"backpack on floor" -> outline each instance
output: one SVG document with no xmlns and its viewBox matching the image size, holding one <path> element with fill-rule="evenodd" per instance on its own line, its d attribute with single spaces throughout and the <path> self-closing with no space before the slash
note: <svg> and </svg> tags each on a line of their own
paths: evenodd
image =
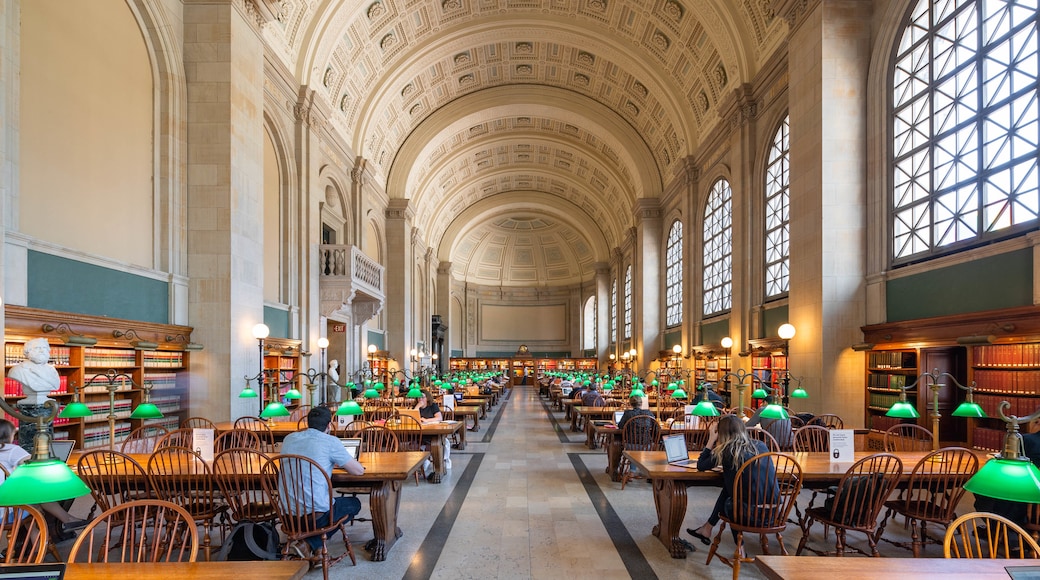
<svg viewBox="0 0 1040 580">
<path fill-rule="evenodd" d="M 270 522 L 256 522 L 243 521 L 235 525 L 216 556 L 214 560 L 241 561 L 266 560 L 280 560 L 279 545 L 279 537 L 274 525 Z"/>
</svg>

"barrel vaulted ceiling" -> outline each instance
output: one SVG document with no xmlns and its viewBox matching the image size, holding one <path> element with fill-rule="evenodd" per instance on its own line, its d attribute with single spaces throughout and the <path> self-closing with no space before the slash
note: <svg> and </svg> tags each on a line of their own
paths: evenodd
<svg viewBox="0 0 1040 580">
<path fill-rule="evenodd" d="M 323 96 L 333 111 L 333 125 L 392 198 L 406 198 L 415 215 L 413 225 L 460 279 L 491 285 L 564 285 L 591 279 L 597 262 L 604 262 L 634 224 L 634 206 L 641 198 L 656 198 L 683 167 L 684 160 L 719 122 L 718 105 L 752 77 L 783 40 L 787 24 L 772 15 L 770 0 L 280 0 L 280 19 L 264 28 L 267 40 L 302 84 Z"/>
</svg>

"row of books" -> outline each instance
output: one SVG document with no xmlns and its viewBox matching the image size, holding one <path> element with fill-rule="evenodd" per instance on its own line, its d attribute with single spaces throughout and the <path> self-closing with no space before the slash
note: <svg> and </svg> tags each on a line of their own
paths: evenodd
<svg viewBox="0 0 1040 580">
<path fill-rule="evenodd" d="M 184 352 L 178 352 L 154 351 L 150 351 L 143 354 L 142 361 L 143 366 L 147 368 L 178 368 L 184 366 Z"/>
<path fill-rule="evenodd" d="M 108 393 L 108 381 L 99 379 L 91 384 L 86 385 L 80 390 L 85 394 Z M 115 392 L 130 392 L 133 388 L 133 384 L 128 381 L 116 381 L 116 387 Z"/>
<path fill-rule="evenodd" d="M 787 368 L 787 362 L 786 357 L 781 356 L 759 355 L 754 355 L 752 358 L 752 368 L 762 368 L 785 369 Z"/>
<path fill-rule="evenodd" d="M 151 397 L 151 402 L 157 406 L 164 415 L 178 413 L 181 408 L 181 402 L 179 397 L 174 395 L 175 396 L 155 396 Z"/>
<path fill-rule="evenodd" d="M 20 343 L 7 343 L 5 346 L 5 365 L 10 366 L 18 364 L 26 360 L 24 353 L 24 344 Z M 67 346 L 50 346 L 50 364 L 57 366 L 70 366 L 71 352 L 71 348 Z"/>
<path fill-rule="evenodd" d="M 868 406 L 876 408 L 881 408 L 888 409 L 899 399 L 899 395 L 892 393 L 883 393 L 871 391 L 868 394 Z"/>
<path fill-rule="evenodd" d="M 109 402 L 107 401 L 94 401 L 86 403 L 92 414 L 88 417 L 83 418 L 83 422 L 88 422 L 103 421 L 107 420 L 110 410 Z M 128 399 L 116 399 L 114 402 L 114 416 L 118 419 L 128 418 L 132 410 L 132 401 Z"/>
<path fill-rule="evenodd" d="M 165 416 L 161 418 L 148 420 L 143 424 L 154 429 L 146 429 L 145 433 L 150 436 L 160 434 L 159 427 L 166 429 L 168 431 L 179 428 L 179 417 L 174 415 L 172 416 Z"/>
<path fill-rule="evenodd" d="M 265 367 L 270 369 L 274 368 L 281 369 L 295 369 L 297 366 L 297 359 L 292 357 L 265 357 Z"/>
<path fill-rule="evenodd" d="M 907 375 L 877 373 L 868 375 L 868 387 L 873 388 L 900 390 L 906 386 L 907 382 Z"/>
<path fill-rule="evenodd" d="M 973 439 L 972 444 L 974 448 L 996 451 L 1002 451 L 1004 447 L 1006 429 L 997 429 L 980 427 L 976 427 L 973 432 Z"/>
<path fill-rule="evenodd" d="M 868 427 L 870 429 L 881 431 L 885 431 L 895 425 L 903 422 L 903 419 L 881 415 L 871 415 Z"/>
<path fill-rule="evenodd" d="M 978 403 L 989 417 L 999 417 L 998 408 L 1001 402 L 1007 400 L 1010 404 L 1010 408 L 1004 413 L 1007 415 L 1025 416 L 1034 413 L 1040 406 L 1040 398 L 1018 397 L 1010 397 L 1003 395 L 991 395 L 976 393 L 974 397 L 975 402 Z"/>
<path fill-rule="evenodd" d="M 4 394 L 6 396 L 12 396 L 19 397 L 24 396 L 24 394 L 21 383 L 14 379 L 5 376 L 4 385 L 5 383 Z M 59 386 L 52 394 L 68 393 L 68 376 L 59 376 Z"/>
<path fill-rule="evenodd" d="M 977 366 L 1010 367 L 1040 367 L 1040 343 L 1023 343 L 1018 344 L 1004 344 L 973 347 L 973 364 Z"/>
<path fill-rule="evenodd" d="M 110 368 L 114 369 L 123 368 L 127 368 L 136 366 L 136 350 L 89 347 L 84 349 L 84 366 L 94 368 Z"/>
<path fill-rule="evenodd" d="M 145 373 L 144 382 L 151 386 L 153 391 L 173 389 L 177 388 L 177 374 L 170 372 L 163 372 L 157 373 L 153 372 Z"/>
<path fill-rule="evenodd" d="M 867 362 L 869 368 L 880 369 L 912 369 L 916 368 L 916 353 L 912 352 L 890 351 L 873 351 L 868 353 Z"/>
<path fill-rule="evenodd" d="M 1040 370 L 1026 370 L 1012 371 L 975 369 L 974 378 L 976 384 L 976 391 L 1034 394 L 1040 394 Z"/>
<path fill-rule="evenodd" d="M 107 425 L 103 426 L 99 425 L 83 429 L 83 448 L 86 449 L 102 447 L 109 445 L 109 431 Z M 132 428 L 130 422 L 117 422 L 115 425 L 115 434 L 114 443 L 118 444 L 128 436 Z"/>
</svg>

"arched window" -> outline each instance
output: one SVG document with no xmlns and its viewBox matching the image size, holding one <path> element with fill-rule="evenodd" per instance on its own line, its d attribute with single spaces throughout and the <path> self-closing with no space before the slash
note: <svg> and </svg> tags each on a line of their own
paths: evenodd
<svg viewBox="0 0 1040 580">
<path fill-rule="evenodd" d="M 1038 71 L 1038 25 L 1040 10 L 1017 2 L 932 0 L 918 0 L 912 8 L 898 41 L 892 74 L 892 178 L 891 225 L 892 258 L 895 264 L 917 261 L 1035 229 L 1038 219 Z"/>
<path fill-rule="evenodd" d="M 595 350 L 597 345 L 596 342 L 596 300 L 595 296 L 590 296 L 585 303 L 583 311 L 583 350 Z"/>
<path fill-rule="evenodd" d="M 704 297 L 703 302 L 704 315 L 707 316 L 723 312 L 731 308 L 732 296 L 732 190 L 727 180 L 721 178 L 713 185 L 705 208 L 703 238 L 704 245 L 703 286 Z"/>
<path fill-rule="evenodd" d="M 624 286 L 624 338 L 631 338 L 632 334 L 632 266 L 630 265 L 626 270 Z"/>
<path fill-rule="evenodd" d="M 617 307 L 618 293 L 617 282 L 616 278 L 612 281 L 610 303 L 611 328 L 611 340 L 617 343 L 618 337 L 618 328 Z"/>
<path fill-rule="evenodd" d="M 789 289 L 789 197 L 790 178 L 789 116 L 786 116 L 776 132 L 769 152 L 766 173 L 765 204 L 765 298 L 772 298 L 786 294 Z"/>
<path fill-rule="evenodd" d="M 672 225 L 669 232 L 666 249 L 666 261 L 665 298 L 666 326 L 675 326 L 681 324 L 683 315 L 682 295 L 683 277 L 683 261 L 682 256 L 683 230 L 682 221 L 676 220 Z"/>
</svg>

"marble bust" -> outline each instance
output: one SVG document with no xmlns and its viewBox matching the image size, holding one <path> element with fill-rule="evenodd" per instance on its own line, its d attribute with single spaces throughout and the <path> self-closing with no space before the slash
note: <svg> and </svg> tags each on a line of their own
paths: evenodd
<svg viewBox="0 0 1040 580">
<path fill-rule="evenodd" d="M 339 374 L 338 369 L 339 365 L 338 360 L 334 359 L 329 361 L 329 365 L 327 371 L 327 376 L 328 380 L 327 384 L 326 393 L 328 401 L 336 403 L 340 402 L 342 394 L 340 386 L 338 385 L 339 379 Z"/>
<path fill-rule="evenodd" d="M 55 368 L 49 364 L 50 354 L 50 346 L 45 338 L 36 338 L 25 343 L 23 350 L 26 360 L 14 366 L 8 371 L 7 376 L 18 381 L 22 384 L 25 398 L 19 401 L 18 405 L 42 405 L 49 399 L 47 395 L 60 387 L 60 378 Z"/>
</svg>

